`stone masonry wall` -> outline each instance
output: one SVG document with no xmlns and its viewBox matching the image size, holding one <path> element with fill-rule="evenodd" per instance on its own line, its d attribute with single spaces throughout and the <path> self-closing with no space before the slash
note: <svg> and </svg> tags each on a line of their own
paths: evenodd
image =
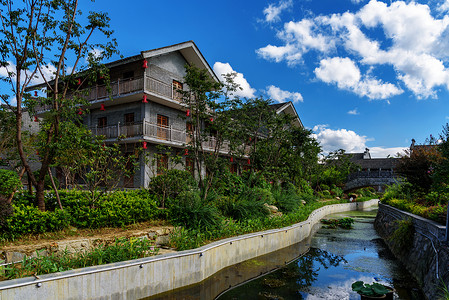
<svg viewBox="0 0 449 300">
<path fill-rule="evenodd" d="M 449 281 L 449 247 L 444 244 L 445 227 L 434 222 L 397 209 L 387 205 L 379 204 L 379 210 L 374 225 L 378 233 L 384 240 L 395 256 L 404 264 L 407 269 L 416 279 L 420 285 L 427 299 L 439 299 L 443 281 L 447 288 Z M 407 220 L 409 218 L 413 219 L 414 231 L 413 241 L 410 247 L 399 249 L 395 246 L 395 241 L 389 239 L 397 227 L 396 220 Z"/>
</svg>

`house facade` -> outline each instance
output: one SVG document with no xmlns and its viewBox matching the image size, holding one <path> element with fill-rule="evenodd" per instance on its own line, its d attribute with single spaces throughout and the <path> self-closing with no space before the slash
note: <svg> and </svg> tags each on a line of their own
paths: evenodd
<svg viewBox="0 0 449 300">
<path fill-rule="evenodd" d="M 192 167 L 191 163 L 183 154 L 183 166 L 172 166 L 164 154 L 159 154 L 157 161 L 148 161 L 158 153 L 158 145 L 169 146 L 174 153 L 182 154 L 190 138 L 189 131 L 191 126 L 186 117 L 187 111 L 186 105 L 182 103 L 179 90 L 184 90 L 188 88 L 183 81 L 186 74 L 185 65 L 189 64 L 206 70 L 212 80 L 220 81 L 193 41 L 178 44 L 142 52 L 137 55 L 106 64 L 110 75 L 110 91 L 100 82 L 94 86 L 84 86 L 79 80 L 79 90 L 83 90 L 90 105 L 80 109 L 79 113 L 83 119 L 83 123 L 88 126 L 94 135 L 100 135 L 105 137 L 105 143 L 116 143 L 119 136 L 123 155 L 132 155 L 137 148 L 144 149 L 139 158 L 139 167 L 135 174 L 122 184 L 128 188 L 147 186 L 151 178 L 159 173 L 161 168 L 171 167 L 184 168 L 184 166 Z M 279 113 L 290 113 L 297 117 L 296 124 L 302 125 L 291 102 L 273 106 Z M 214 150 L 214 139 L 212 136 L 202 147 L 206 149 Z M 223 143 L 222 150 L 223 155 L 227 153 L 227 144 Z M 206 170 L 198 170 L 204 173 Z M 43 106 L 42 112 L 46 111 Z"/>
</svg>

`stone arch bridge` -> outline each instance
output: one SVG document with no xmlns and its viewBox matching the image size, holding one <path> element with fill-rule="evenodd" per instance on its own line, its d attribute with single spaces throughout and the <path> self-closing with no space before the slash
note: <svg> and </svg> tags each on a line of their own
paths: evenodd
<svg viewBox="0 0 449 300">
<path fill-rule="evenodd" d="M 399 182 L 400 180 L 395 174 L 393 170 L 379 170 L 371 171 L 368 170 L 364 171 L 360 171 L 353 173 L 348 176 L 347 181 L 344 188 L 344 192 L 348 192 L 354 190 L 365 187 L 372 187 L 376 188 L 378 192 L 384 191 L 385 187 L 392 184 Z"/>
</svg>

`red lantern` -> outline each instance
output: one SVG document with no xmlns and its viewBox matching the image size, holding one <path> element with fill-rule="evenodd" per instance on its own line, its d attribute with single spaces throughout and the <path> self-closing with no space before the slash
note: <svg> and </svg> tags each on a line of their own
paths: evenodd
<svg viewBox="0 0 449 300">
<path fill-rule="evenodd" d="M 188 110 L 187 109 L 186 114 L 187 117 L 190 116 L 190 110 Z"/>
<path fill-rule="evenodd" d="M 34 116 L 34 122 L 39 122 L 39 121 L 37 116 Z"/>
<path fill-rule="evenodd" d="M 185 149 L 184 151 L 184 155 L 187 156 L 188 154 L 188 149 Z"/>
<path fill-rule="evenodd" d="M 233 162 L 233 157 L 231 155 L 230 162 Z"/>
<path fill-rule="evenodd" d="M 247 162 L 248 165 L 250 165 L 250 159 L 248 159 Z"/>
<path fill-rule="evenodd" d="M 214 120 L 211 116 L 210 121 L 212 124 Z"/>
<path fill-rule="evenodd" d="M 141 102 L 145 103 L 148 103 L 147 98 L 147 97 L 145 94 L 143 97 L 143 101 Z"/>
<path fill-rule="evenodd" d="M 143 63 L 142 67 L 144 68 L 148 68 L 148 63 L 146 59 L 143 61 Z"/>
<path fill-rule="evenodd" d="M 81 85 L 81 79 L 79 77 L 77 83 L 79 85 Z"/>
<path fill-rule="evenodd" d="M 37 91 L 34 91 L 34 96 L 37 97 L 38 95 Z"/>
<path fill-rule="evenodd" d="M 82 109 L 80 108 L 79 107 L 78 115 L 82 115 L 83 113 Z"/>
<path fill-rule="evenodd" d="M 100 108 L 101 111 L 105 111 L 105 106 L 102 102 Z"/>
<path fill-rule="evenodd" d="M 143 149 L 147 149 L 147 142 L 144 141 L 143 144 Z"/>
<path fill-rule="evenodd" d="M 249 141 L 253 140 L 251 139 L 253 138 L 249 137 Z"/>
</svg>

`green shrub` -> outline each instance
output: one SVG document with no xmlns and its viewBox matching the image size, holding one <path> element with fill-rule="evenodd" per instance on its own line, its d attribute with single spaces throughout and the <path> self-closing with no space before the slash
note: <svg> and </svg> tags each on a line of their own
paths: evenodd
<svg viewBox="0 0 449 300">
<path fill-rule="evenodd" d="M 64 209 L 63 211 L 59 210 L 56 203 L 56 198 L 53 192 L 48 192 L 45 197 L 48 211 L 42 212 L 32 203 L 30 196 L 25 193 L 19 193 L 13 200 L 14 214 L 6 218 L 6 222 L 0 227 L 1 231 L 0 238 L 7 239 L 14 239 L 25 234 L 36 234 L 60 230 L 70 225 L 79 228 L 121 227 L 126 225 L 158 218 L 160 213 L 157 204 L 156 196 L 150 194 L 146 191 L 142 190 L 124 191 L 117 191 L 102 195 L 93 207 L 88 192 L 72 190 L 61 190 L 59 192 Z"/>
<path fill-rule="evenodd" d="M 331 194 L 337 197 L 342 197 L 343 195 L 343 190 L 340 188 L 335 186 L 335 188 L 334 186 L 331 190 Z"/>
<path fill-rule="evenodd" d="M 388 237 L 389 241 L 393 243 L 393 247 L 398 251 L 403 251 L 410 248 L 413 242 L 414 234 L 415 231 L 412 219 L 408 219 L 404 220 L 398 220 L 394 221 L 396 228 L 389 238 Z"/>
<path fill-rule="evenodd" d="M 70 216 L 66 211 L 56 210 L 54 212 L 48 211 L 42 212 L 35 206 L 20 204 L 13 204 L 14 213 L 6 219 L 6 223 L 1 227 L 2 231 L 1 237 L 4 239 L 14 239 L 25 234 L 36 234 L 60 230 L 69 226 Z"/>
<path fill-rule="evenodd" d="M 313 190 L 309 183 L 306 180 L 302 179 L 301 178 L 299 185 L 299 192 L 300 194 L 309 195 L 313 195 Z"/>
<path fill-rule="evenodd" d="M 302 204 L 300 199 L 296 193 L 292 190 L 274 189 L 272 192 L 273 196 L 275 200 L 275 204 L 281 211 L 285 213 L 289 213 L 298 210 Z"/>
<path fill-rule="evenodd" d="M 17 173 L 13 171 L 2 169 L 0 169 L 0 195 L 7 197 L 9 196 L 21 186 L 21 182 Z"/>
<path fill-rule="evenodd" d="M 219 208 L 224 216 L 231 218 L 235 220 L 245 220 L 261 218 L 266 217 L 269 213 L 267 207 L 263 205 L 265 202 L 260 200 L 256 201 L 249 199 L 245 197 L 235 198 L 228 198 L 223 199 Z"/>
<path fill-rule="evenodd" d="M 412 188 L 411 184 L 407 182 L 402 182 L 404 183 L 399 183 L 388 186 L 381 200 L 382 202 L 387 201 L 394 198 L 399 199 L 411 199 L 412 192 Z"/>
<path fill-rule="evenodd" d="M 174 199 L 182 192 L 191 190 L 196 189 L 197 183 L 193 177 L 190 172 L 184 170 L 170 169 L 165 172 L 165 174 L 159 175 L 152 178 L 148 186 L 149 190 L 157 196 L 161 207 L 165 207 L 165 201 L 169 198 Z"/>
<path fill-rule="evenodd" d="M 202 201 L 198 193 L 190 191 L 186 191 L 179 194 L 175 199 L 170 201 L 170 204 L 168 214 L 169 219 L 174 226 L 183 226 L 189 229 L 215 229 L 219 227 L 222 219 L 216 206 L 206 202 Z"/>
</svg>

